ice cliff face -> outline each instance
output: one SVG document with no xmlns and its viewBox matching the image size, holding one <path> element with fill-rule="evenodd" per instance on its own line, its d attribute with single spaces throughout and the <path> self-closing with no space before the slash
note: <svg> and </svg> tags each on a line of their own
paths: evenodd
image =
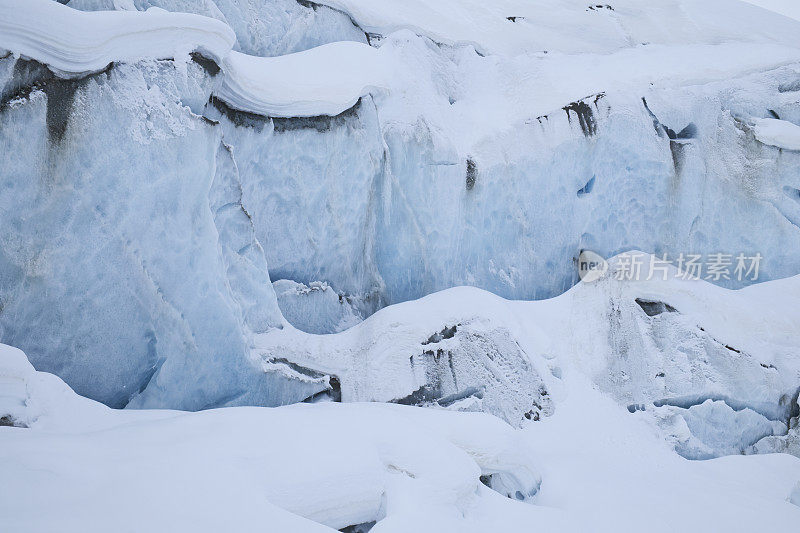
<svg viewBox="0 0 800 533">
<path fill-rule="evenodd" d="M 24 349 L 37 369 L 58 373 L 78 392 L 113 406 L 201 408 L 237 404 L 275 405 L 311 399 L 379 400 L 489 410 L 515 424 L 550 413 L 552 369 L 518 338 L 506 320 L 484 320 L 479 312 L 427 319 L 413 327 L 378 317 L 334 338 L 304 336 L 289 324 L 314 334 L 339 331 L 387 306 L 460 285 L 476 286 L 510 299 L 539 299 L 559 295 L 578 282 L 574 261 L 583 248 L 608 256 L 634 248 L 674 258 L 678 253 L 762 253 L 761 281 L 800 273 L 800 156 L 788 131 L 800 123 L 800 55 L 797 23 L 738 3 L 665 0 L 649 10 L 625 0 L 600 11 L 570 0 L 537 7 L 507 0 L 489 10 L 471 2 L 442 4 L 448 16 L 432 16 L 427 3 L 258 1 L 240 2 L 126 1 L 2 2 L 0 78 L 0 224 L 0 340 Z M 594 304 L 586 321 L 622 317 L 599 333 L 610 345 L 596 379 L 626 405 L 669 400 L 688 410 L 701 400 L 738 402 L 772 421 L 788 417 L 780 398 L 797 385 L 792 369 L 771 378 L 756 360 L 728 365 L 729 351 L 675 314 L 644 322 L 635 296 L 614 312 Z M 628 368 L 618 354 L 651 354 L 654 344 L 666 362 Z M 683 353 L 711 365 L 685 387 Z M 51 13 L 46 31 L 34 31 L 39 11 Z M 70 49 L 69 31 L 92 45 Z M 737 380 L 743 364 L 759 386 Z M 584 354 L 598 340 L 592 336 L 577 351 Z M 746 282 L 721 279 L 718 284 L 737 288 Z M 121 44 L 105 47 L 103 30 Z"/>
</svg>

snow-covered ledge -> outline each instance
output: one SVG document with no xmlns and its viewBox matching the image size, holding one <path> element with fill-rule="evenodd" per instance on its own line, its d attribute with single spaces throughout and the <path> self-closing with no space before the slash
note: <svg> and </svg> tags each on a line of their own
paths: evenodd
<svg viewBox="0 0 800 533">
<path fill-rule="evenodd" d="M 355 105 L 362 96 L 387 87 L 387 75 L 379 50 L 362 43 L 343 41 L 328 44 L 304 51 L 277 57 L 256 57 L 232 51 L 224 62 L 225 77 L 222 86 L 214 94 L 232 108 L 265 116 L 282 117 L 302 117 L 322 115 L 336 115 Z"/>
<path fill-rule="evenodd" d="M 0 49 L 46 64 L 59 76 L 67 78 L 78 77 L 105 69 L 112 62 L 130 62 L 145 59 L 163 59 L 187 56 L 196 51 L 220 63 L 231 49 L 236 39 L 234 32 L 223 22 L 194 14 L 172 13 L 154 7 L 144 12 L 118 11 L 82 12 L 49 0 L 0 0 Z"/>
</svg>

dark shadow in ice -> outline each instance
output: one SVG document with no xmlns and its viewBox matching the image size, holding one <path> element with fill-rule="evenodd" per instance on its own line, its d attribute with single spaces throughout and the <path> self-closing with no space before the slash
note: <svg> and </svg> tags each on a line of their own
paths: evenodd
<svg viewBox="0 0 800 533">
<path fill-rule="evenodd" d="M 594 175 L 582 188 L 577 191 L 577 197 L 581 197 L 591 193 L 593 189 L 595 184 L 596 178 Z"/>
<path fill-rule="evenodd" d="M 659 301 L 653 301 L 637 298 L 635 301 L 648 316 L 652 317 L 667 312 L 676 313 L 677 309 L 667 303 Z"/>
</svg>

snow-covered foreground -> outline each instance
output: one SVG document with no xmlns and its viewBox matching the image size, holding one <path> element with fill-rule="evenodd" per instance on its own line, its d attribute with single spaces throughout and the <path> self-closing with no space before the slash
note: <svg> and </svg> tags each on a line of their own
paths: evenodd
<svg viewBox="0 0 800 533">
<path fill-rule="evenodd" d="M 327 388 L 322 374 L 340 372 L 338 358 L 294 345 L 261 359 L 260 338 L 288 339 L 289 323 L 311 333 L 333 333 L 352 326 L 383 307 L 467 284 L 506 298 L 532 300 L 560 295 L 577 282 L 574 260 L 586 248 L 608 257 L 634 248 L 675 258 L 682 253 L 762 254 L 759 282 L 800 273 L 800 151 L 796 150 L 800 110 L 800 22 L 733 0 L 621 0 L 609 8 L 570 0 L 534 2 L 331 0 L 329 8 L 294 1 L 73 0 L 66 6 L 50 0 L 1 0 L 0 10 L 0 102 L 0 301 L 0 339 L 23 348 L 37 368 L 55 372 L 80 393 L 109 405 L 198 409 L 237 405 L 278 405 L 305 400 Z M 521 369 L 512 335 L 494 335 L 490 350 L 515 354 L 503 363 L 513 382 L 531 392 L 523 404 L 490 394 L 483 399 L 505 413 L 530 411 L 527 401 L 540 398 L 541 373 Z M 471 324 L 453 341 L 480 360 L 485 336 Z M 732 277 L 713 281 L 733 289 L 753 282 Z M 460 383 L 441 387 L 454 401 L 466 391 Z M 364 349 L 373 343 L 362 327 L 353 342 Z M 411 395 L 406 380 L 385 386 Z M 309 372 L 289 372 L 283 359 Z M 491 327 L 509 329 L 502 319 Z"/>
<path fill-rule="evenodd" d="M 0 349 L 1 410 L 5 427 L 0 427 L 0 523 L 4 532 L 65 531 L 192 531 L 247 530 L 320 532 L 377 521 L 372 532 L 553 531 L 702 531 L 791 530 L 800 518 L 800 508 L 788 501 L 800 477 L 800 459 L 785 454 L 731 457 L 695 463 L 679 457 L 644 423 L 602 395 L 577 373 L 566 375 L 556 415 L 517 431 L 492 416 L 382 404 L 306 404 L 277 408 L 231 408 L 192 413 L 173 411 L 116 411 L 76 395 L 56 376 L 35 372 L 20 351 L 3 345 Z"/>
</svg>

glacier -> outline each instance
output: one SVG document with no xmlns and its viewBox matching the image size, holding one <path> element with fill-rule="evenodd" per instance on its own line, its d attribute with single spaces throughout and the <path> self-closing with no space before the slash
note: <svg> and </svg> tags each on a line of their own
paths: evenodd
<svg viewBox="0 0 800 533">
<path fill-rule="evenodd" d="M 80 393 L 112 405 L 192 409 L 239 404 L 280 405 L 335 392 L 323 357 L 293 352 L 261 357 L 256 338 L 299 328 L 315 334 L 338 332 L 385 307 L 460 285 L 474 285 L 503 297 L 526 300 L 556 297 L 578 282 L 574 261 L 584 248 L 608 257 L 634 248 L 672 257 L 682 252 L 763 254 L 759 282 L 798 274 L 800 154 L 789 145 L 765 141 L 764 125 L 776 119 L 790 127 L 800 120 L 797 104 L 800 67 L 795 22 L 746 6 L 671 0 L 658 10 L 642 10 L 619 2 L 614 12 L 598 13 L 567 1 L 556 11 L 508 3 L 521 20 L 508 20 L 476 8 L 474 21 L 455 18 L 440 28 L 422 4 L 398 14 L 389 2 L 371 7 L 356 3 L 298 5 L 309 41 L 257 43 L 252 39 L 278 39 L 271 33 L 241 32 L 242 6 L 201 2 L 190 10 L 181 2 L 74 2 L 81 11 L 46 0 L 5 1 L 1 47 L 11 50 L 0 62 L 2 85 L 3 207 L 2 340 L 24 348 L 37 368 L 58 373 Z M 102 26 L 118 40 L 79 55 L 53 56 L 46 32 L 31 40 L 34 13 L 51 13 L 49 32 L 66 41 L 84 25 Z M 329 296 L 312 305 L 315 320 L 296 292 L 277 297 L 270 282 L 329 287 Z M 704 30 L 693 34 L 664 32 L 661 14 L 681 13 L 665 20 L 677 28 L 690 21 Z M 252 2 L 246 7 L 281 14 L 285 2 Z M 564 28 L 530 37 L 518 24 Z M 772 26 L 768 33 L 742 20 L 755 15 Z M 719 279 L 718 284 L 737 289 L 750 281 Z M 405 387 L 388 400 L 407 396 L 418 389 Z M 465 391 L 443 388 L 435 400 Z M 485 19 L 492 22 L 478 32 L 473 24 Z M 453 324 L 432 324 L 427 335 Z M 142 31 L 132 32 L 127 20 L 136 20 Z M 345 13 L 349 26 L 332 23 Z M 365 39 L 353 38 L 356 23 Z"/>
<path fill-rule="evenodd" d="M 800 20 L 770 0 L 616 0 L 610 5 L 567 0 L 477 2 L 473 0 L 0 0 L 0 471 L 0 529 L 12 531 L 205 530 L 348 531 L 643 531 L 790 530 L 800 519 L 800 134 Z M 691 272 L 683 257 L 760 258 L 746 276 Z M 582 261 L 589 255 L 600 268 L 587 277 Z"/>
</svg>

